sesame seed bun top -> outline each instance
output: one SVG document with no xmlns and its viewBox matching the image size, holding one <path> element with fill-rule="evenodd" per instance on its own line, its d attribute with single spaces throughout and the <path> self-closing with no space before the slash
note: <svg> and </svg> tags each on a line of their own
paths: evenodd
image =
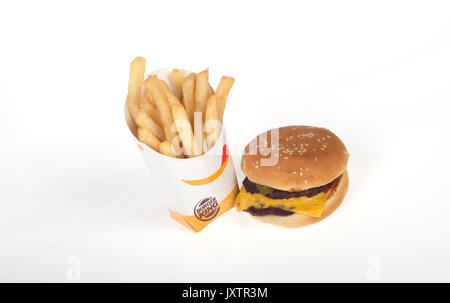
<svg viewBox="0 0 450 303">
<path fill-rule="evenodd" d="M 301 191 L 327 184 L 342 174 L 346 169 L 348 157 L 348 153 L 344 144 L 335 134 L 325 128 L 306 126 L 288 126 L 268 131 L 260 135 L 247 145 L 241 163 L 241 168 L 245 175 L 253 182 L 286 191 Z M 276 139 L 278 129 L 278 141 Z"/>
</svg>

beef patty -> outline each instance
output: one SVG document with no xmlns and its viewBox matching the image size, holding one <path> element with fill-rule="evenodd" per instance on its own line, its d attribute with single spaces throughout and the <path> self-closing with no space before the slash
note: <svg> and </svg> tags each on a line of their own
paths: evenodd
<svg viewBox="0 0 450 303">
<path fill-rule="evenodd" d="M 283 199 L 296 198 L 300 197 L 305 196 L 309 198 L 314 196 L 322 192 L 326 192 L 337 187 L 342 176 L 336 177 L 336 179 L 329 183 L 319 187 L 311 188 L 307 190 L 296 192 L 291 192 L 275 189 L 271 192 L 264 195 L 269 198 L 274 199 Z M 294 213 L 294 212 L 275 207 L 261 208 L 251 207 L 245 210 L 254 216 L 262 216 L 271 215 L 284 216 L 288 216 Z M 243 187 L 244 185 L 246 191 L 252 194 L 260 193 L 258 189 L 257 184 L 251 181 L 246 177 L 243 182 Z"/>
<path fill-rule="evenodd" d="M 260 208 L 251 207 L 243 211 L 248 211 L 251 215 L 256 216 L 276 215 L 277 216 L 288 216 L 294 213 L 294 212 L 275 207 L 261 208 Z"/>
<path fill-rule="evenodd" d="M 295 198 L 305 196 L 309 198 L 314 196 L 321 192 L 325 192 L 327 191 L 338 183 L 341 177 L 341 175 L 334 180 L 329 183 L 319 187 L 311 188 L 307 190 L 295 192 L 284 191 L 276 189 L 272 189 L 274 190 L 270 193 L 264 195 L 267 197 L 273 199 L 284 199 Z M 257 184 L 251 181 L 246 177 L 243 182 L 243 186 L 245 187 L 246 191 L 253 194 L 260 193 L 257 187 Z"/>
</svg>

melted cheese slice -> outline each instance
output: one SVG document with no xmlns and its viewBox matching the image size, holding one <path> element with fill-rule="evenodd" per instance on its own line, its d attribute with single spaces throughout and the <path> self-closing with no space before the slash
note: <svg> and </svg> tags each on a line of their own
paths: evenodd
<svg viewBox="0 0 450 303">
<path fill-rule="evenodd" d="M 320 217 L 324 209 L 325 204 L 331 193 L 331 189 L 326 192 L 322 192 L 310 198 L 304 196 L 296 198 L 282 199 L 272 199 L 267 197 L 262 194 L 258 193 L 253 194 L 246 191 L 243 185 L 235 201 L 237 211 L 245 210 L 251 207 L 262 208 L 274 207 L 293 212 L 314 217 Z"/>
</svg>

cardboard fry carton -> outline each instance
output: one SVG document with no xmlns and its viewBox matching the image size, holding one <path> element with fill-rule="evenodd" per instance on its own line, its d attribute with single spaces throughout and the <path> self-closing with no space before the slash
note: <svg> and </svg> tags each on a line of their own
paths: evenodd
<svg viewBox="0 0 450 303">
<path fill-rule="evenodd" d="M 189 228 L 198 232 L 234 206 L 234 201 L 238 191 L 238 187 L 232 159 L 226 141 L 224 126 L 214 146 L 203 155 L 192 158 L 174 158 L 166 156 L 154 150 L 138 140 L 136 134 L 137 127 L 129 114 L 127 105 L 125 108 L 125 118 L 134 140 L 151 174 L 158 172 L 158 180 L 169 189 L 163 199 L 169 210 L 170 217 Z M 159 79 L 163 79 L 171 86 L 169 75 L 172 69 L 166 69 L 153 72 L 148 75 L 157 75 Z M 142 93 L 146 94 L 145 86 Z M 182 71 L 186 76 L 188 71 Z"/>
</svg>

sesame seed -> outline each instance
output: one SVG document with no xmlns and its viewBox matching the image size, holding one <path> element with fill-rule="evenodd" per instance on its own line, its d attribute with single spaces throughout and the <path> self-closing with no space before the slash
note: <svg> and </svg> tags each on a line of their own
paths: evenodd
<svg viewBox="0 0 450 303">
<path fill-rule="evenodd" d="M 308 182 L 308 180 L 306 178 L 304 182 L 306 185 Z"/>
<path fill-rule="evenodd" d="M 315 155 L 314 159 L 317 163 L 318 161 L 318 157 L 316 156 Z"/>
<path fill-rule="evenodd" d="M 295 171 L 293 171 L 292 174 L 294 174 L 294 175 L 298 173 Z"/>
</svg>

